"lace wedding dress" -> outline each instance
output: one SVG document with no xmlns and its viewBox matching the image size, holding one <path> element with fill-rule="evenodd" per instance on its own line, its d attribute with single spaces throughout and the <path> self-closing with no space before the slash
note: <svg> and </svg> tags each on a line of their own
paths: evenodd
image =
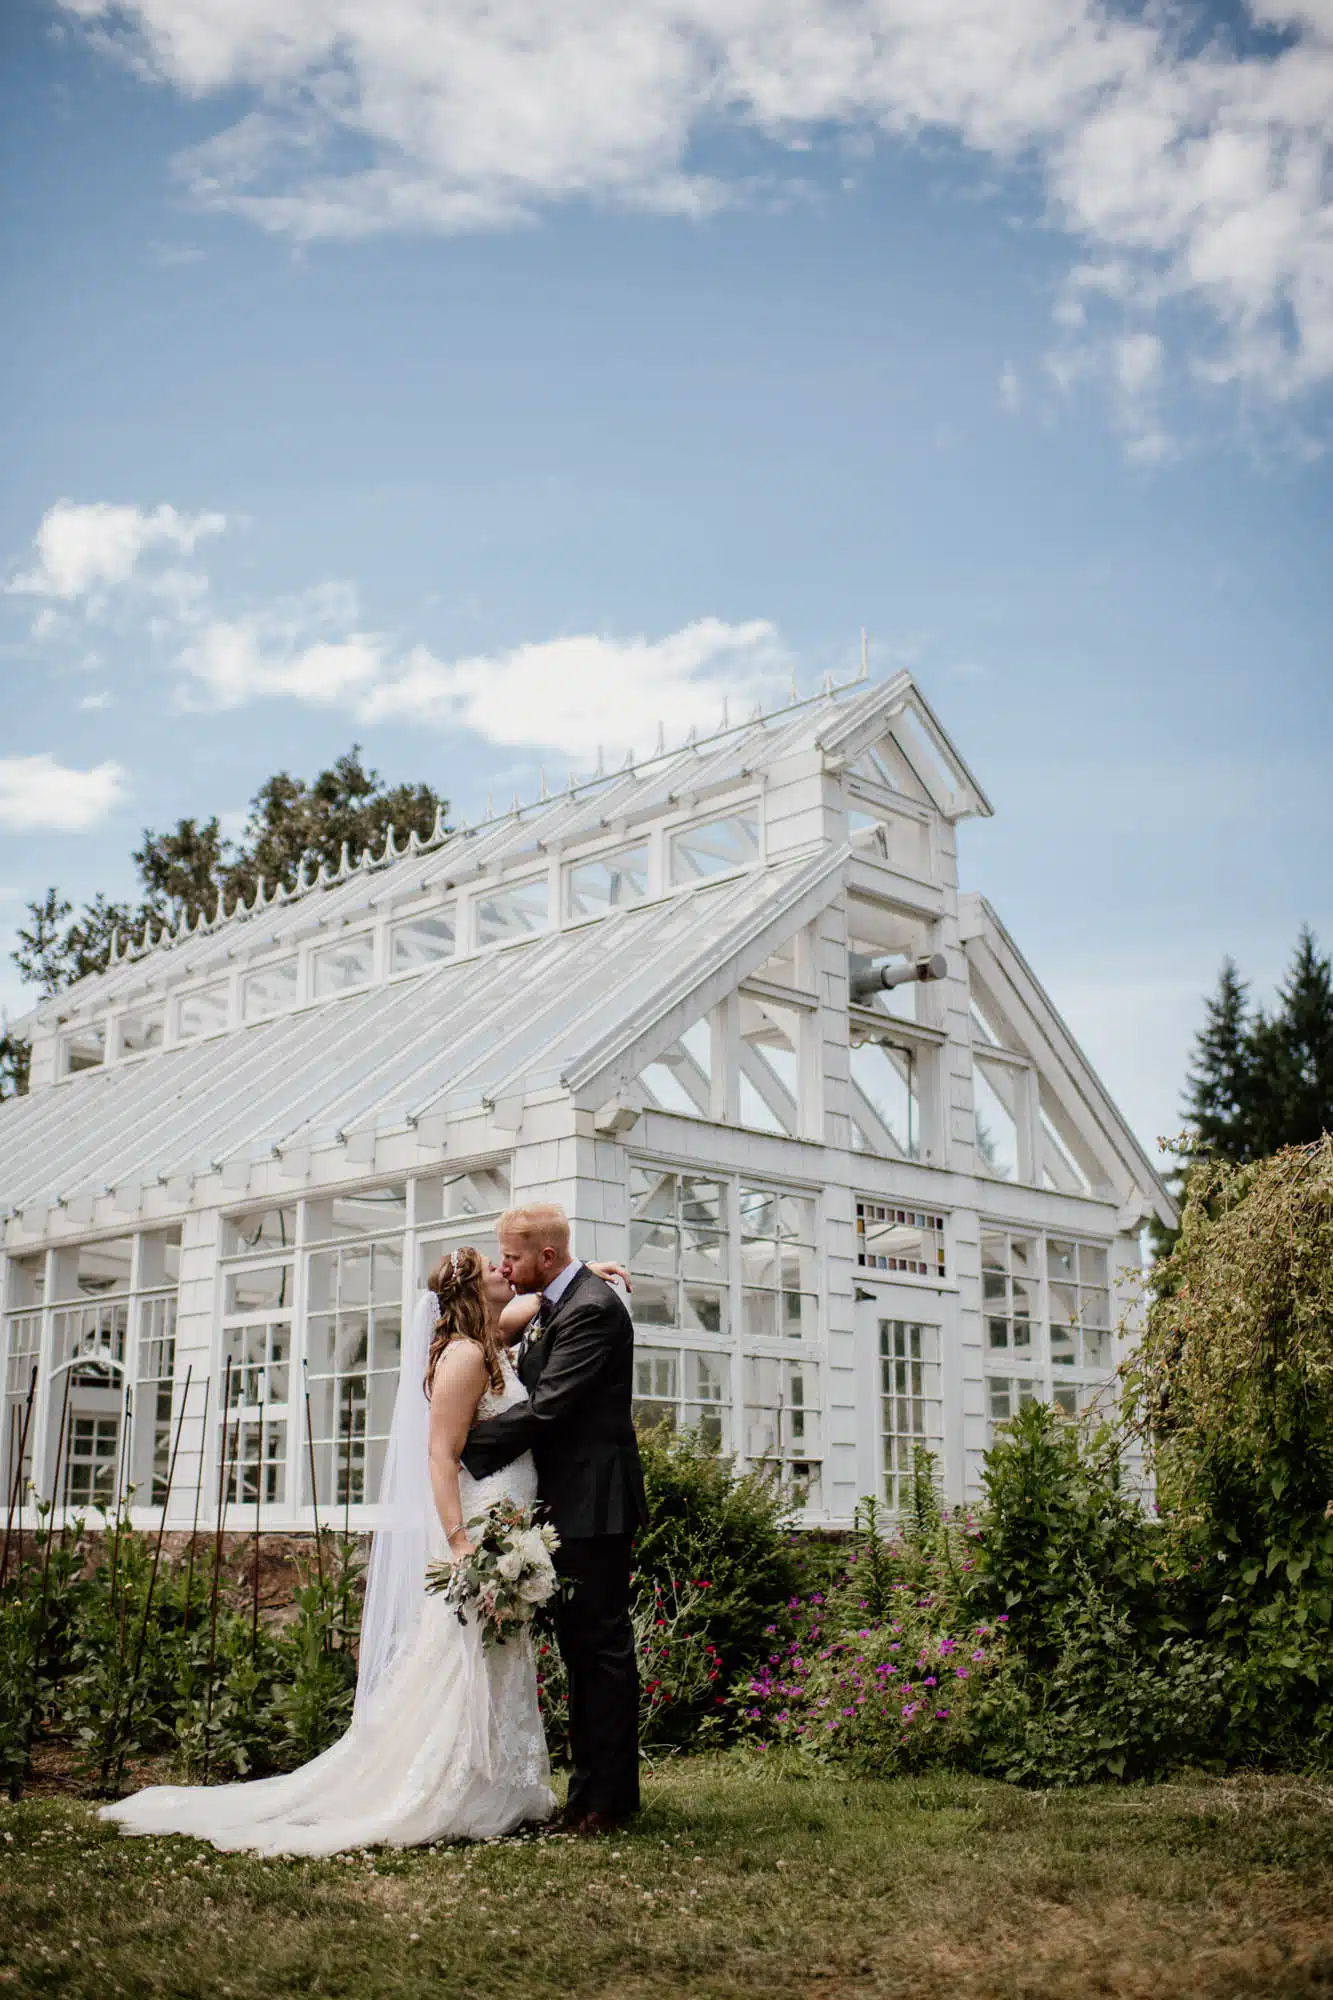
<svg viewBox="0 0 1333 2000">
<path fill-rule="evenodd" d="M 100 1812 L 130 1835 L 187 1834 L 210 1842 L 219 1849 L 311 1857 L 380 1844 L 405 1847 L 444 1839 L 497 1837 L 553 1813 L 548 1758 L 538 1705 L 532 1643 L 526 1632 L 488 1651 L 473 1620 L 464 1626 L 442 1598 L 425 1593 L 422 1567 L 414 1568 L 416 1602 L 395 1645 L 378 1647 L 382 1669 L 367 1692 L 367 1657 L 363 1637 L 361 1681 L 352 1725 L 338 1743 L 293 1774 L 223 1786 L 153 1786 Z M 459 1474 L 464 1520 L 504 1499 L 529 1507 L 536 1499 L 536 1471 L 530 1454 L 481 1482 Z M 506 1357 L 504 1391 L 483 1394 L 476 1417 L 493 1416 L 527 1397 Z M 447 1542 L 432 1503 L 423 1524 L 427 1560 L 445 1560 Z M 400 1402 L 410 1410 L 412 1353 L 405 1352 Z M 416 1440 L 424 1451 L 424 1425 Z"/>
</svg>

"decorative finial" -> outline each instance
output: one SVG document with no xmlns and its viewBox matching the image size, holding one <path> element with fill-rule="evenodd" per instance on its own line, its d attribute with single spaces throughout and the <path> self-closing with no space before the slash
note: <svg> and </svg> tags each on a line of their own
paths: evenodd
<svg viewBox="0 0 1333 2000">
<path fill-rule="evenodd" d="M 595 776 L 600 779 L 604 774 L 605 767 L 604 762 L 604 750 L 603 745 L 599 743 L 596 747 L 596 753 Z"/>
<path fill-rule="evenodd" d="M 721 728 L 723 732 L 729 730 L 729 699 L 724 696 L 722 708 L 722 717 Z"/>
<path fill-rule="evenodd" d="M 446 830 L 444 818 L 444 807 L 442 803 L 437 805 L 430 839 L 432 844 L 443 841 L 446 836 Z"/>
<path fill-rule="evenodd" d="M 341 845 L 340 859 L 336 879 L 345 880 L 351 871 L 351 865 L 349 845 L 348 841 L 343 841 Z"/>
<path fill-rule="evenodd" d="M 797 704 L 799 700 L 797 682 L 795 672 L 791 676 L 789 701 L 791 705 Z"/>
<path fill-rule="evenodd" d="M 661 757 L 665 752 L 665 729 L 663 720 L 658 720 L 655 749 L 654 755 Z"/>
<path fill-rule="evenodd" d="M 864 681 L 868 678 L 868 643 L 866 627 L 862 626 L 861 631 L 860 664 L 860 671 L 859 678 Z"/>
<path fill-rule="evenodd" d="M 539 799 L 544 801 L 549 797 L 547 786 L 544 765 L 539 765 Z"/>
</svg>

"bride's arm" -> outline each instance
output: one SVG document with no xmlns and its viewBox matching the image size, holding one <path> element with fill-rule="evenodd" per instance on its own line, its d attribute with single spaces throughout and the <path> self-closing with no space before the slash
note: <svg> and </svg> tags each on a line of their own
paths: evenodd
<svg viewBox="0 0 1333 2000">
<path fill-rule="evenodd" d="M 627 1292 L 633 1292 L 629 1272 L 619 1263 L 587 1261 L 587 1268 L 606 1283 L 621 1282 Z"/>
<path fill-rule="evenodd" d="M 460 1458 L 480 1399 L 487 1385 L 487 1367 L 479 1344 L 465 1338 L 449 1343 L 435 1368 L 430 1402 L 429 1447 L 430 1476 L 436 1508 L 447 1538 L 452 1559 L 456 1560 L 470 1553 L 473 1547 L 466 1533 L 459 1487 Z"/>
</svg>

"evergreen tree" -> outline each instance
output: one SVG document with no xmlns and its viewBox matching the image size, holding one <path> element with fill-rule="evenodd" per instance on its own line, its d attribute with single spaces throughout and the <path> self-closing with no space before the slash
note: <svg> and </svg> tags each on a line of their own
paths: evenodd
<svg viewBox="0 0 1333 2000">
<path fill-rule="evenodd" d="M 1205 1025 L 1199 1032 L 1188 1078 L 1184 1112 L 1199 1153 L 1218 1154 L 1235 1160 L 1250 1158 L 1252 1113 L 1257 1083 L 1247 991 L 1231 958 L 1225 959 L 1221 969 L 1216 995 L 1207 1001 Z"/>
<path fill-rule="evenodd" d="M 1255 1039 L 1256 1072 L 1261 1085 L 1256 1102 L 1255 1135 L 1259 1155 L 1271 1153 L 1283 1146 L 1313 1142 L 1333 1128 L 1333 969 L 1328 958 L 1321 955 L 1308 925 L 1301 931 L 1288 973 L 1279 991 L 1279 1007 L 1271 1021 L 1262 1018 Z"/>
<path fill-rule="evenodd" d="M 113 936 L 118 932 L 123 944 L 142 934 L 147 923 L 175 926 L 183 917 L 213 916 L 221 896 L 225 907 L 253 896 L 261 878 L 270 892 L 279 883 L 291 890 L 303 865 L 312 876 L 322 863 L 336 871 L 345 845 L 353 861 L 366 851 L 380 852 L 390 825 L 404 842 L 412 831 L 427 838 L 448 805 L 428 784 L 385 786 L 378 773 L 364 766 L 357 745 L 309 783 L 282 771 L 265 781 L 254 798 L 244 835 L 236 844 L 224 839 L 218 817 L 182 819 L 167 833 L 145 829 L 142 844 L 132 855 L 144 895 L 137 904 L 112 902 L 100 893 L 77 914 L 55 886 L 28 907 L 28 923 L 19 929 L 13 959 L 23 977 L 48 997 L 108 965 Z M 0 1098 L 27 1088 L 27 1046 L 0 1028 Z"/>
</svg>

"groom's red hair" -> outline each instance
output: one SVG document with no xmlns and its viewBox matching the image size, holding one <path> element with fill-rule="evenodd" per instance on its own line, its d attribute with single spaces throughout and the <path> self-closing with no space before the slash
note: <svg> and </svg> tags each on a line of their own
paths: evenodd
<svg viewBox="0 0 1333 2000">
<path fill-rule="evenodd" d="M 530 1251 L 550 1247 L 563 1257 L 568 1257 L 570 1248 L 570 1223 L 566 1212 L 557 1204 L 533 1204 L 510 1209 L 501 1216 L 498 1228 L 498 1236 L 518 1238 Z"/>
</svg>

